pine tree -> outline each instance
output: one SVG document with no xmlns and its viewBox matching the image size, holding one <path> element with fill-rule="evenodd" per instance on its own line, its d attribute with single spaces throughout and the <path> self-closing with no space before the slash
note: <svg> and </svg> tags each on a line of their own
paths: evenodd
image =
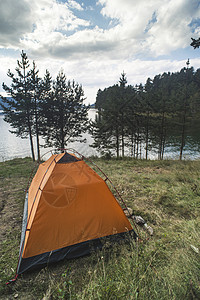
<svg viewBox="0 0 200 300">
<path fill-rule="evenodd" d="M 191 37 L 192 41 L 190 45 L 195 49 L 200 47 L 200 38 L 196 39 L 192 38 Z"/>
<path fill-rule="evenodd" d="M 172 108 L 171 103 L 171 92 L 172 88 L 171 75 L 170 73 L 164 73 L 161 75 L 156 75 L 153 80 L 152 83 L 151 95 L 150 108 L 154 115 L 151 115 L 151 131 L 150 131 L 152 139 L 152 143 L 158 151 L 158 159 L 163 159 L 167 140 L 167 136 L 170 125 L 169 120 L 171 121 Z"/>
<path fill-rule="evenodd" d="M 189 60 L 185 63 L 187 64 L 187 68 L 183 68 L 180 72 L 179 79 L 180 84 L 179 85 L 180 91 L 179 89 L 180 100 L 178 110 L 179 115 L 181 123 L 181 138 L 180 153 L 179 157 L 181 161 L 182 160 L 183 152 L 184 146 L 185 148 L 186 132 L 187 124 L 188 120 L 188 116 L 190 116 L 190 111 L 191 113 L 190 106 L 190 101 L 192 97 L 192 85 L 194 73 L 194 69 L 193 68 L 189 68 Z"/>
<path fill-rule="evenodd" d="M 143 124 L 145 133 L 145 158 L 147 161 L 150 145 L 149 146 L 150 141 L 150 130 L 152 117 L 151 115 L 153 111 L 153 108 L 151 104 L 151 101 L 153 97 L 153 83 L 151 79 L 149 78 L 148 78 L 145 85 L 143 94 L 144 100 L 145 101 L 142 101 L 144 109 L 145 109 L 144 114 L 144 120 Z"/>
<path fill-rule="evenodd" d="M 124 70 L 122 74 L 121 72 L 121 76 L 119 80 L 120 87 L 125 88 L 126 84 L 127 84 L 127 80 L 126 75 L 124 72 Z"/>
<path fill-rule="evenodd" d="M 40 144 L 39 140 L 40 132 L 40 125 L 41 117 L 40 113 L 41 109 L 40 110 L 41 102 L 41 97 L 43 88 L 42 85 L 42 81 L 40 77 L 38 76 L 39 70 L 36 70 L 36 65 L 34 61 L 33 62 L 33 66 L 31 70 L 31 83 L 30 90 L 32 98 L 33 103 L 34 125 L 34 132 L 36 136 L 37 151 L 38 161 L 40 161 Z"/>
<path fill-rule="evenodd" d="M 47 146 L 49 146 L 64 149 L 69 142 L 80 141 L 85 141 L 82 139 L 82 133 L 86 132 L 88 128 L 88 120 L 87 116 L 88 108 L 83 104 L 84 98 L 84 93 L 81 85 L 72 81 L 73 82 L 67 81 L 65 75 L 62 70 L 58 75 L 56 79 L 53 83 L 53 87 L 51 92 L 47 93 L 45 104 L 43 134 Z"/>
<path fill-rule="evenodd" d="M 1 97 L 3 102 L 1 105 L 4 111 L 4 120 L 9 123 L 13 129 L 11 132 L 22 138 L 26 138 L 29 136 L 30 143 L 32 156 L 33 161 L 35 161 L 35 157 L 33 143 L 33 133 L 34 115 L 33 111 L 34 107 L 32 99 L 32 96 L 30 92 L 31 88 L 31 74 L 29 62 L 26 53 L 22 50 L 21 57 L 21 61 L 17 60 L 17 66 L 16 68 L 17 76 L 9 70 L 7 74 L 12 81 L 10 88 L 4 82 L 2 86 L 7 93 L 10 97 Z"/>
<path fill-rule="evenodd" d="M 112 156 L 113 145 L 112 144 L 112 133 L 110 129 L 110 124 L 106 118 L 106 114 L 104 115 L 105 112 L 103 110 L 99 112 L 98 113 L 95 118 L 95 121 L 90 121 L 89 132 L 92 136 L 94 140 L 93 144 L 90 146 L 97 149 L 101 154 L 109 157 Z"/>
<path fill-rule="evenodd" d="M 126 100 L 126 105 L 124 110 L 125 128 L 125 139 L 126 141 L 125 146 L 129 149 L 129 153 L 130 151 L 132 157 L 137 158 L 138 158 L 140 154 L 141 136 L 141 128 L 140 124 L 141 118 L 141 111 L 140 94 L 139 90 L 141 87 L 136 85 L 135 89 L 134 87 L 129 85 L 126 90 L 126 95 L 127 93 Z"/>
<path fill-rule="evenodd" d="M 119 93 L 118 97 L 120 98 L 120 104 L 121 108 L 119 110 L 119 116 L 121 139 L 122 157 L 126 156 L 125 155 L 125 134 L 126 126 L 125 121 L 126 123 L 126 117 L 125 117 L 128 104 L 129 105 L 127 97 L 127 91 L 126 87 L 127 81 L 126 75 L 123 70 L 123 72 L 119 80 L 119 84 L 120 90 L 119 88 Z"/>
<path fill-rule="evenodd" d="M 125 155 L 125 151 L 127 136 L 127 125 L 130 121 L 127 114 L 130 110 L 130 105 L 134 92 L 133 88 L 130 86 L 126 86 L 127 80 L 123 71 L 119 80 L 119 84 L 114 85 L 103 90 L 104 91 L 99 90 L 97 94 L 96 105 L 95 105 L 98 110 L 98 118 L 91 124 L 93 128 L 91 132 L 94 139 L 94 143 L 92 146 L 102 150 L 100 152 L 106 151 L 106 153 L 110 153 L 113 149 L 116 153 L 117 158 L 120 157 L 120 151 L 123 158 Z"/>
</svg>

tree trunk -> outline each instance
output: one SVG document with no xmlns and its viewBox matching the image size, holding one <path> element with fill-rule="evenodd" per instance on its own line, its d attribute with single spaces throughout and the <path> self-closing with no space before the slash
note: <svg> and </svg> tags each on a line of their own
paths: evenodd
<svg viewBox="0 0 200 300">
<path fill-rule="evenodd" d="M 136 158 L 136 135 L 135 133 L 134 144 L 134 158 Z"/>
<path fill-rule="evenodd" d="M 125 148 L 124 139 L 124 117 L 122 112 L 122 121 L 121 125 L 122 139 L 122 156 L 124 159 L 124 146 Z"/>
<path fill-rule="evenodd" d="M 185 145 L 185 135 L 186 119 L 187 107 L 186 103 L 187 99 L 187 87 L 186 85 L 185 98 L 184 105 L 183 116 L 182 131 L 181 135 L 181 139 L 180 154 L 179 159 L 182 160 L 183 149 Z"/>
<path fill-rule="evenodd" d="M 37 150 L 38 162 L 40 162 L 40 148 L 39 139 L 38 128 L 36 124 L 36 136 L 37 146 Z"/>
<path fill-rule="evenodd" d="M 149 111 L 147 112 L 147 116 L 146 131 L 146 153 L 145 158 L 147 161 L 148 157 L 148 148 L 149 134 Z"/>
<path fill-rule="evenodd" d="M 158 159 L 161 160 L 163 159 L 163 149 L 164 137 L 164 133 L 165 117 L 165 112 L 163 109 L 162 116 L 161 126 L 160 141 L 159 146 Z"/>
<path fill-rule="evenodd" d="M 36 135 L 37 151 L 38 162 L 40 162 L 40 151 L 39 136 L 38 121 L 37 106 L 36 97 L 35 100 L 35 119 Z"/>
<path fill-rule="evenodd" d="M 29 135 L 31 149 L 32 157 L 33 162 L 35 162 L 35 157 L 33 144 L 32 133 L 30 121 L 29 114 L 28 112 L 28 121 Z"/>
<path fill-rule="evenodd" d="M 138 129 L 137 138 L 136 151 L 136 159 L 138 159 L 139 151 L 139 131 Z"/>
<path fill-rule="evenodd" d="M 32 157 L 33 162 L 35 162 L 34 146 L 33 145 L 32 131 L 30 119 L 30 108 L 28 104 L 27 91 L 26 74 L 26 68 L 24 64 L 23 63 L 23 67 L 24 83 L 24 89 L 27 108 L 27 116 L 28 122 L 29 136 L 31 149 Z"/>
<path fill-rule="evenodd" d="M 63 150 L 65 147 L 65 142 L 64 137 L 63 128 L 61 128 L 61 149 Z"/>
<path fill-rule="evenodd" d="M 116 150 L 117 158 L 119 158 L 119 137 L 118 128 L 116 128 Z"/>
<path fill-rule="evenodd" d="M 131 137 L 131 157 L 134 158 L 134 137 L 132 132 Z"/>
<path fill-rule="evenodd" d="M 29 135 L 30 139 L 30 143 L 31 147 L 32 159 L 34 163 L 35 161 L 35 157 L 33 143 L 32 134 Z"/>
<path fill-rule="evenodd" d="M 119 138 L 117 135 L 116 140 L 116 148 L 117 158 L 119 158 Z"/>
<path fill-rule="evenodd" d="M 166 128 L 165 128 L 163 136 L 162 150 L 161 157 L 162 161 L 164 157 L 165 146 L 166 138 Z"/>
<path fill-rule="evenodd" d="M 182 160 L 183 149 L 185 145 L 185 128 L 186 114 L 186 108 L 184 111 L 183 121 L 182 130 L 181 139 L 180 154 L 179 159 Z"/>
<path fill-rule="evenodd" d="M 124 159 L 124 132 L 122 130 L 122 156 Z"/>
</svg>

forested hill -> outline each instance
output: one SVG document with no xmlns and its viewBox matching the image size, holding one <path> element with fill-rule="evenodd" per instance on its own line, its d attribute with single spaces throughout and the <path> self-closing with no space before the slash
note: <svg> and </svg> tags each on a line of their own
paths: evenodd
<svg viewBox="0 0 200 300">
<path fill-rule="evenodd" d="M 176 110 L 183 106 L 183 98 L 187 98 L 188 108 L 191 108 L 192 113 L 199 113 L 200 101 L 200 69 L 194 70 L 192 66 L 191 68 L 184 68 L 175 73 L 170 73 L 170 72 L 157 75 L 152 79 L 148 78 L 145 84 L 134 85 L 127 85 L 127 80 L 124 73 L 120 79 L 119 84 L 114 85 L 104 89 L 103 91 L 99 89 L 97 95 L 95 106 L 98 109 L 105 108 L 109 105 L 116 104 L 116 98 L 123 98 L 119 101 L 122 105 L 125 98 L 128 102 L 125 106 L 129 103 L 135 104 L 133 108 L 139 110 L 139 105 L 140 103 L 143 112 L 146 112 L 147 106 L 150 106 L 153 111 L 158 112 L 162 111 L 165 104 L 166 111 L 170 112 L 175 109 Z M 123 93 L 121 88 L 123 88 Z"/>
<path fill-rule="evenodd" d="M 126 74 L 122 73 L 118 84 L 109 87 L 98 91 L 96 101 L 96 107 L 99 113 L 95 122 L 93 122 L 93 136 L 95 141 L 93 146 L 104 152 L 115 151 L 117 157 L 125 155 L 125 149 L 128 147 L 133 156 L 137 158 L 141 152 L 141 145 L 145 145 L 146 158 L 148 158 L 148 152 L 153 147 L 157 147 L 158 153 L 158 158 L 163 159 L 166 143 L 172 131 L 176 128 L 179 139 L 180 159 L 181 159 L 187 133 L 188 126 L 192 121 L 200 119 L 200 69 L 194 70 L 193 67 L 189 67 L 189 60 L 186 68 L 182 68 L 179 72 L 173 73 L 168 72 L 161 75 L 157 75 L 152 79 L 149 77 L 144 85 L 141 84 L 133 86 L 127 84 Z"/>
</svg>

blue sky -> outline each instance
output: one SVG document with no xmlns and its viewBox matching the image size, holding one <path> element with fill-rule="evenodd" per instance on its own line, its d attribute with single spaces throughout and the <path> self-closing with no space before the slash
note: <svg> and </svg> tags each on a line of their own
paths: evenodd
<svg viewBox="0 0 200 300">
<path fill-rule="evenodd" d="M 200 68 L 200 49 L 193 49 L 190 45 L 191 37 L 196 38 L 200 36 L 200 0 L 97 0 L 87 0 L 83 1 L 75 0 L 19 0 L 0 1 L 0 93 L 2 93 L 2 82 L 11 84 L 6 74 L 8 69 L 14 71 L 22 49 L 27 53 L 30 61 L 35 60 L 40 72 L 40 77 L 44 75 L 45 69 L 49 69 L 53 79 L 62 68 L 68 79 L 73 79 L 83 85 L 87 102 L 94 103 L 99 88 L 103 89 L 116 83 L 123 71 L 127 74 L 128 83 L 133 85 L 145 82 L 148 77 L 152 78 L 157 74 L 169 71 L 177 71 L 184 67 L 188 57 L 195 69 Z"/>
</svg>

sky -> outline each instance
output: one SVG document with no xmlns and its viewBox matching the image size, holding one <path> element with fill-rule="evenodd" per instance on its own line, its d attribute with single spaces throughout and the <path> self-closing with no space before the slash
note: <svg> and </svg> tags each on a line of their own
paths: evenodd
<svg viewBox="0 0 200 300">
<path fill-rule="evenodd" d="M 196 69 L 200 67 L 200 49 L 194 49 L 190 46 L 191 37 L 196 38 L 200 37 L 200 0 L 84 0 L 5 0 L 0 0 L 0 93 L 3 94 L 2 83 L 11 84 L 10 80 L 7 75 L 8 68 L 14 73 L 22 49 L 26 52 L 31 63 L 35 61 L 42 78 L 47 68 L 54 79 L 62 68 L 68 80 L 74 80 L 83 86 L 87 103 L 91 104 L 95 102 L 98 89 L 103 89 L 117 83 L 123 71 L 126 73 L 128 84 L 134 85 L 146 82 L 148 77 L 152 78 L 156 75 L 165 72 L 175 72 L 186 66 L 186 61 L 190 58 L 190 65 Z"/>
</svg>

